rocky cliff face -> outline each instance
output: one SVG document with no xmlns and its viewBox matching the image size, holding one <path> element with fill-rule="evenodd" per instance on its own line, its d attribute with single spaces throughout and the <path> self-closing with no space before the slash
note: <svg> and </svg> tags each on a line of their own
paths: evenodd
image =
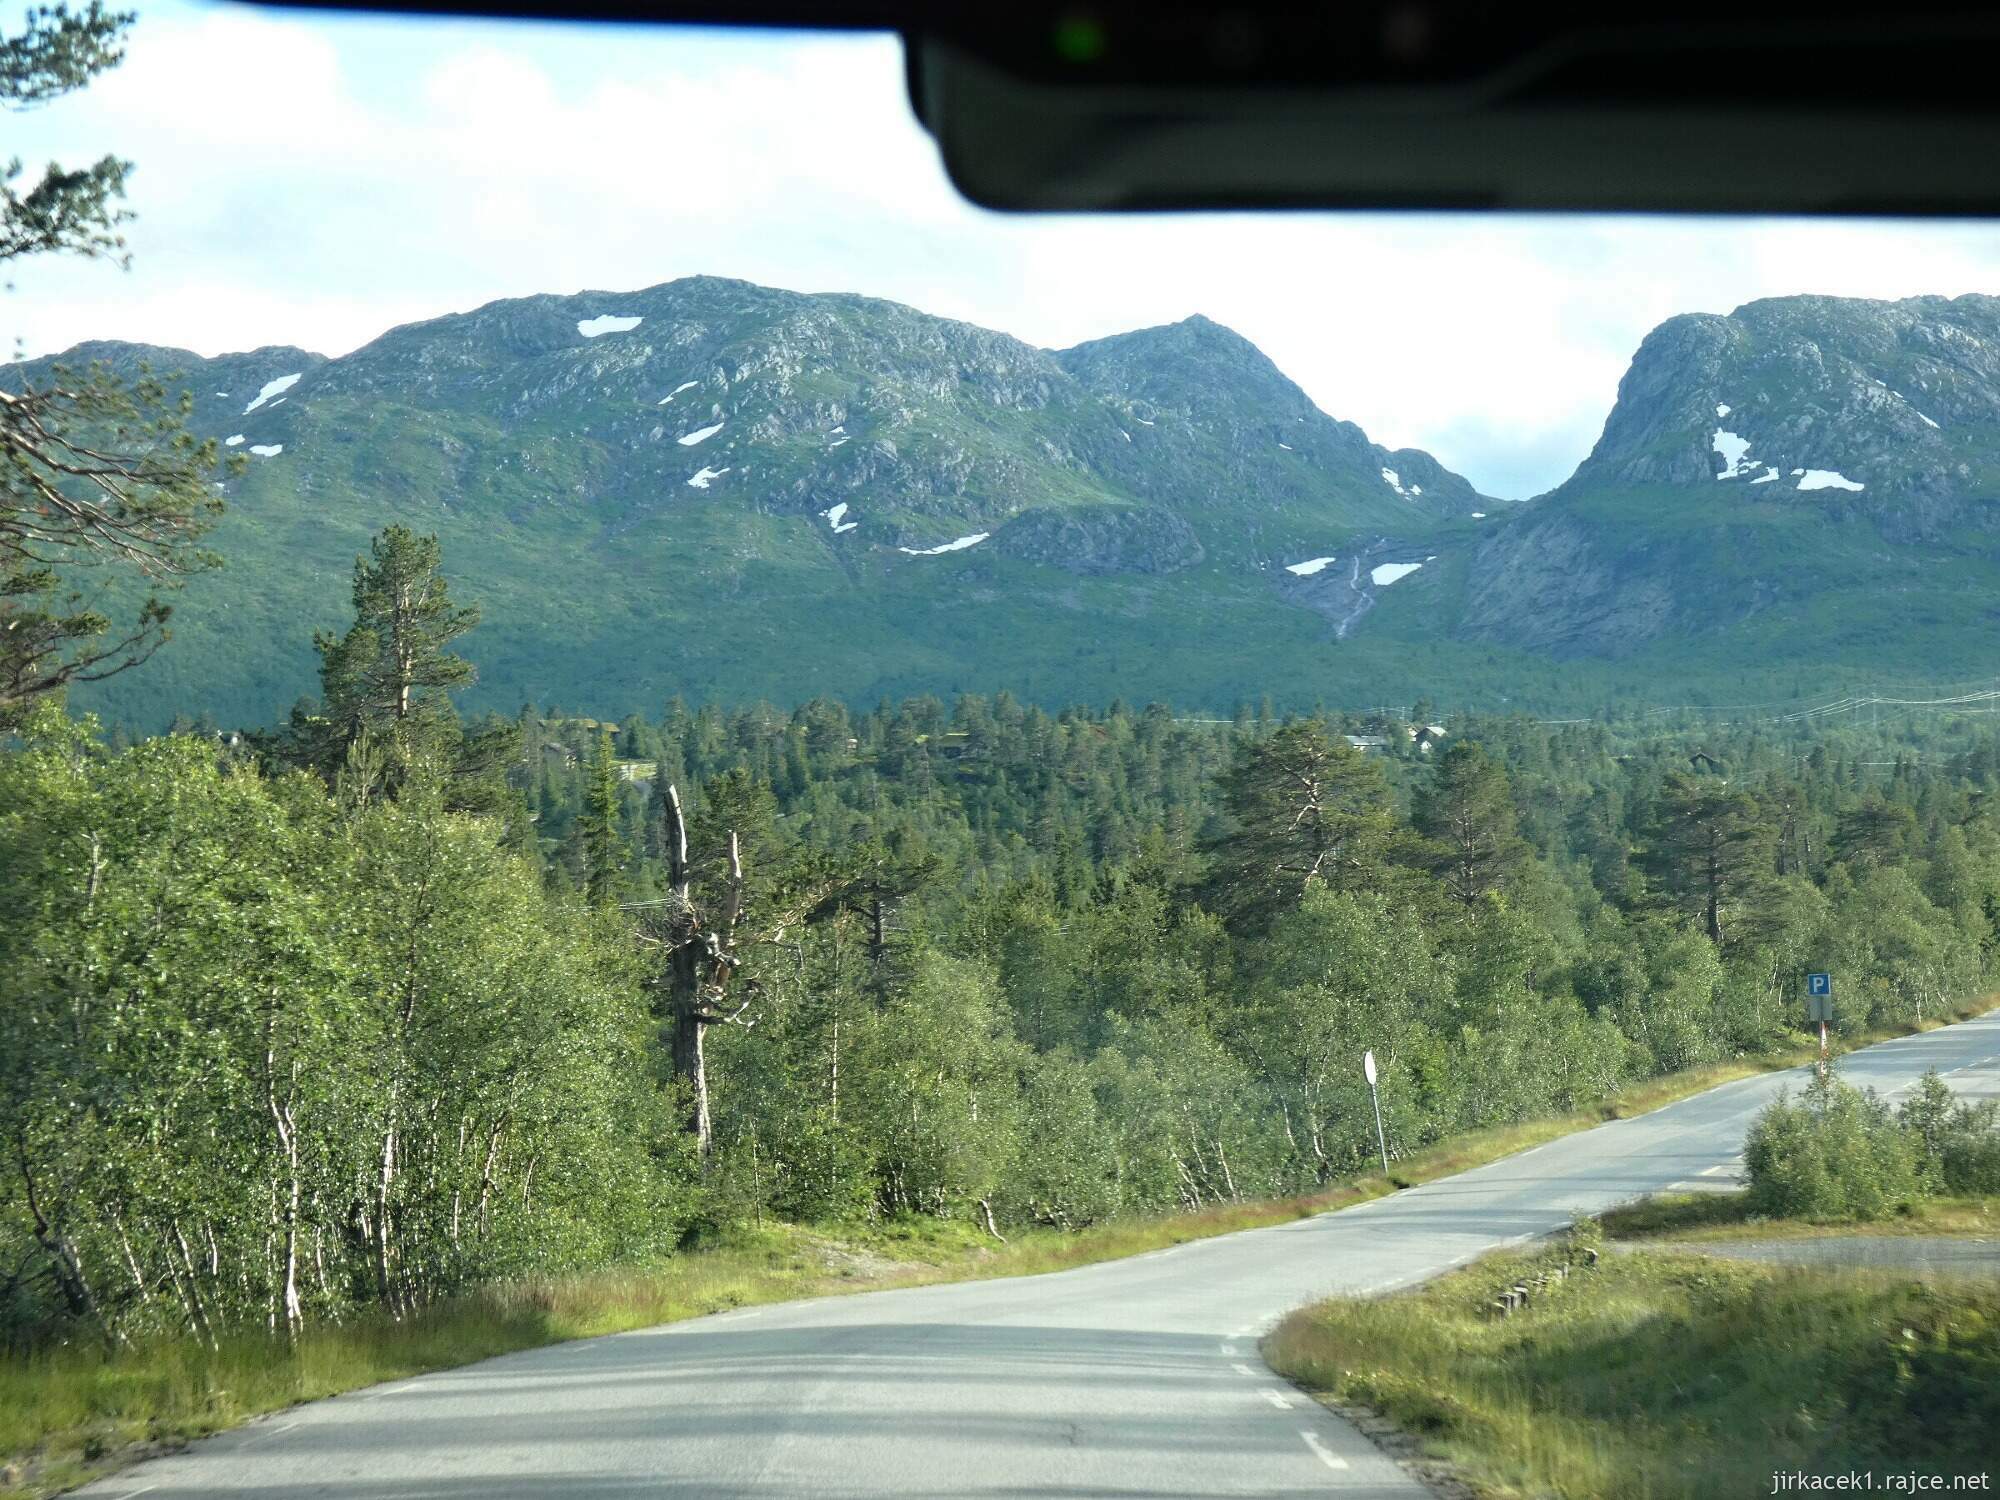
<svg viewBox="0 0 2000 1500">
<path fill-rule="evenodd" d="M 1918 550 L 1986 556 L 2000 480 L 2000 297 L 1883 301 L 1797 296 L 1751 303 L 1726 317 L 1690 315 L 1670 319 L 1647 336 L 1634 358 L 1598 443 L 1570 480 L 1484 539 L 1468 571 L 1464 634 L 1571 655 L 1621 656 L 1676 633 L 1705 633 L 1806 598 L 1871 550 L 1885 570 L 1922 561 Z"/>
<path fill-rule="evenodd" d="M 1176 500 L 1175 481 L 1229 488 L 1249 485 L 1274 498 L 1303 501 L 1333 485 L 1354 513 L 1386 528 L 1488 509 L 1492 503 L 1420 449 L 1389 450 L 1370 442 L 1359 427 L 1324 414 L 1252 344 L 1226 328 L 1198 315 L 1179 323 L 1085 343 L 1056 355 L 1062 367 L 1126 417 L 1125 431 L 1146 441 L 1113 461 L 1135 488 Z"/>
<path fill-rule="evenodd" d="M 1668 320 L 1647 337 L 1635 356 L 1598 445 L 1559 492 L 1714 480 L 1775 484 L 1780 492 L 1839 486 L 1804 478 L 1829 473 L 1894 495 L 1883 507 L 1902 509 L 1912 497 L 1935 503 L 1966 498 L 1988 483 L 1994 429 L 2000 422 L 2000 297 L 1966 296 L 1885 302 L 1821 297 L 1794 297 L 1753 302 L 1727 317 L 1688 315 Z"/>
<path fill-rule="evenodd" d="M 233 391 L 214 411 L 197 401 L 197 424 L 261 447 L 284 446 L 288 469 L 395 491 L 419 474 L 441 505 L 583 505 L 597 512 L 654 513 L 695 490 L 753 512 L 814 517 L 844 503 L 837 544 L 848 553 L 926 547 L 1043 510 L 1170 508 L 1181 520 L 1036 521 L 1015 539 L 1024 556 L 1065 525 L 1151 540 L 1085 548 L 1095 568 L 1129 552 L 1146 570 L 1193 561 L 1243 522 L 1280 552 L 1293 532 L 1423 523 L 1482 503 L 1469 484 L 1420 452 L 1389 453 L 1320 411 L 1246 340 L 1202 318 L 1054 354 L 1001 334 L 867 298 L 795 294 L 717 278 L 696 278 L 634 293 L 525 298 L 397 329 L 334 361 L 282 349 L 206 362 L 165 350 L 152 355 L 187 366 L 191 384 Z M 237 385 L 296 373 L 300 379 L 252 412 L 234 404 Z M 397 472 L 375 460 L 415 441 L 429 452 L 418 466 L 401 452 Z M 98 349 L 129 365 L 128 350 Z"/>
</svg>

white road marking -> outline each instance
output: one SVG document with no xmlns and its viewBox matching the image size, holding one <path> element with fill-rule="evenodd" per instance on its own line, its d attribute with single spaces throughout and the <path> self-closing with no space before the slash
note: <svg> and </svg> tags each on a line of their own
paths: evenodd
<svg viewBox="0 0 2000 1500">
<path fill-rule="evenodd" d="M 1307 1429 L 1300 1429 L 1300 1435 L 1313 1453 L 1330 1469 L 1344 1471 L 1349 1468 L 1347 1461 L 1326 1448 L 1316 1434 Z"/>
<path fill-rule="evenodd" d="M 712 1315 L 708 1321 L 712 1323 L 731 1322 L 754 1318 L 761 1315 L 763 1309 L 750 1309 L 741 1311 Z"/>
<path fill-rule="evenodd" d="M 1232 1368 L 1241 1375 L 1252 1378 L 1256 1378 L 1256 1372 L 1246 1364 L 1238 1362 L 1232 1365 Z"/>
<path fill-rule="evenodd" d="M 1265 1399 L 1278 1409 L 1283 1410 L 1291 1409 L 1291 1402 L 1277 1391 L 1267 1388 L 1261 1392 Z"/>
<path fill-rule="evenodd" d="M 1713 1177 L 1730 1172 L 1733 1168 L 1728 1164 L 1723 1164 L 1704 1169 L 1699 1175 L 1706 1177 Z"/>
<path fill-rule="evenodd" d="M 1232 1342 L 1223 1342 L 1218 1345 L 1218 1351 L 1224 1358 L 1232 1358 L 1239 1352 Z"/>
</svg>

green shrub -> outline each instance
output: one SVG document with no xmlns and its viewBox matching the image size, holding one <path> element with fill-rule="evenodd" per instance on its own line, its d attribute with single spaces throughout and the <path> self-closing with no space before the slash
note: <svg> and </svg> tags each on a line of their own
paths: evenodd
<svg viewBox="0 0 2000 1500">
<path fill-rule="evenodd" d="M 1935 1071 L 1926 1073 L 1899 1112 L 1899 1122 L 1911 1141 L 1921 1182 L 1931 1191 L 1955 1195 L 1970 1195 L 2000 1192 L 2000 1101 L 1958 1102 Z"/>
<path fill-rule="evenodd" d="M 1766 1215 L 1824 1220 L 1854 1220 L 1880 1217 L 1926 1192 L 1913 1137 L 1873 1091 L 1860 1091 L 1831 1078 L 1813 1083 L 1796 1101 L 1782 1092 L 1756 1120 L 1745 1149 L 1753 1211 Z"/>
</svg>

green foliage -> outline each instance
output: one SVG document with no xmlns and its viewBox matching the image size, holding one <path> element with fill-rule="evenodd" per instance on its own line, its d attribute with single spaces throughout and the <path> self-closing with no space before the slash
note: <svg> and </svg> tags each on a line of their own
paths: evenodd
<svg viewBox="0 0 2000 1500">
<path fill-rule="evenodd" d="M 447 648 L 479 622 L 479 608 L 454 602 L 442 570 L 439 542 L 392 524 L 373 540 L 369 556 L 354 559 L 352 596 L 354 622 L 341 634 L 317 632 L 313 641 L 320 660 L 321 701 L 296 705 L 284 730 L 263 740 L 276 757 L 317 770 L 330 782 L 344 777 L 351 797 L 393 794 L 408 777 L 429 766 L 443 775 L 448 803 L 457 810 L 495 811 L 507 800 L 500 778 L 515 746 L 512 726 L 495 723 L 469 733 L 461 725 L 450 693 L 476 680 L 473 665 Z"/>
<path fill-rule="evenodd" d="M 23 167 L 17 157 L 0 170 L 0 264 L 33 253 L 63 252 L 92 256 L 115 255 L 124 247 L 114 228 L 129 215 L 111 205 L 122 196 L 130 164 L 108 156 L 87 169 L 67 170 L 53 163 L 25 194 L 14 187 Z M 113 13 L 94 0 L 79 12 L 60 4 L 28 9 L 21 33 L 0 36 L 0 109 L 24 109 L 44 104 L 80 88 L 122 60 L 124 36 L 135 17 L 132 13 Z"/>
<path fill-rule="evenodd" d="M 620 934 L 552 903 L 533 872 L 499 845 L 499 825 L 447 812 L 435 781 L 414 779 L 400 800 L 343 808 L 313 781 L 223 766 L 210 745 L 167 737 L 113 755 L 44 710 L 24 748 L 0 758 L 0 1009 L 9 1017 L 0 1073 L 0 1131 L 11 1161 L 0 1203 L 11 1265 L 30 1250 L 35 1271 L 13 1283 L 13 1335 L 56 1313 L 122 1332 L 187 1328 L 206 1341 L 245 1320 L 292 1327 L 372 1302 L 399 1314 L 494 1275 L 601 1263 L 670 1246 L 685 1188 L 667 1152 L 663 1111 L 640 1047 L 646 1032 Z"/>
<path fill-rule="evenodd" d="M 1750 1181 L 1749 1200 L 1754 1210 L 1769 1216 L 1837 1220 L 1877 1218 L 1917 1195 L 1923 1186 L 1911 1139 L 1888 1108 L 1872 1091 L 1859 1091 L 1830 1077 L 1812 1084 L 1796 1103 L 1784 1094 L 1767 1106 L 1752 1126 L 1744 1151 Z"/>
<path fill-rule="evenodd" d="M 144 661 L 167 640 L 170 608 L 158 595 L 215 562 L 195 545 L 222 508 L 210 485 L 220 449 L 186 430 L 189 401 L 172 396 L 143 361 L 125 378 L 95 364 L 83 373 L 49 366 L 37 380 L 15 375 L 0 394 L 0 660 L 0 732 L 17 727 L 35 702 L 80 684 L 104 681 Z M 71 171 L 53 163 L 25 193 L 16 186 L 23 164 L 16 158 L 0 166 L 0 265 L 43 252 L 117 257 L 124 243 L 116 232 L 129 164 L 109 155 L 90 167 Z M 79 13 L 60 5 L 29 9 L 22 33 L 0 37 L 0 109 L 33 107 L 75 90 L 119 61 L 132 14 L 107 12 L 94 0 Z M 86 589 L 78 576 L 96 568 L 109 575 Z M 151 591 L 131 598 L 135 583 Z"/>
<path fill-rule="evenodd" d="M 615 901 L 621 881 L 625 847 L 620 837 L 620 807 L 611 733 L 608 729 L 601 732 L 590 763 L 585 808 L 577 826 L 582 842 L 586 873 L 585 890 L 590 903 L 601 907 Z"/>
<path fill-rule="evenodd" d="M 1471 911 L 1504 886 L 1530 853 L 1527 843 L 1518 837 L 1516 814 L 1505 769 L 1488 758 L 1475 741 L 1460 738 L 1439 756 L 1427 781 L 1417 789 L 1410 818 L 1415 829 L 1433 844 L 1424 861 L 1459 904 Z"/>
<path fill-rule="evenodd" d="M 1243 925 L 1265 925 L 1296 905 L 1306 892 L 1316 887 L 1344 890 L 1365 889 L 1380 880 L 1393 827 L 1390 792 L 1377 764 L 1331 734 L 1322 721 L 1303 720 L 1283 725 L 1268 737 L 1243 741 L 1220 787 L 1226 830 L 1205 845 L 1210 867 L 1206 904 Z"/>
<path fill-rule="evenodd" d="M 1927 1072 L 1898 1112 L 1898 1123 L 1912 1146 L 1919 1188 L 1928 1193 L 1964 1196 L 2000 1194 L 2000 1104 L 1993 1101 L 1957 1101 L 1935 1071 Z"/>
</svg>

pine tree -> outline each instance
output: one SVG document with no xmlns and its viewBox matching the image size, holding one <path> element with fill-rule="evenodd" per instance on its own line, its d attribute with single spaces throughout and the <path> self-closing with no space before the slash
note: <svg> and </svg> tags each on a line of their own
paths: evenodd
<svg viewBox="0 0 2000 1500">
<path fill-rule="evenodd" d="M 1771 879 L 1773 834 L 1753 799 L 1716 781 L 1676 772 L 1667 778 L 1657 802 L 1649 840 L 1640 860 L 1657 897 L 1666 905 L 1696 916 L 1711 942 L 1723 944 L 1728 916 L 1760 896 Z"/>
<path fill-rule="evenodd" d="M 1202 904 L 1242 925 L 1257 928 L 1294 906 L 1311 886 L 1354 890 L 1375 884 L 1384 872 L 1386 852 L 1394 830 L 1389 791 L 1378 766 L 1313 720 L 1285 725 L 1265 739 L 1244 742 L 1220 786 L 1229 829 L 1204 845 L 1211 862 Z"/>
<path fill-rule="evenodd" d="M 1527 845 L 1516 833 L 1516 817 L 1506 773 L 1472 741 L 1462 740 L 1452 745 L 1435 763 L 1428 783 L 1419 789 L 1412 808 L 1412 823 L 1431 844 L 1425 862 L 1459 904 L 1473 911 L 1506 882 L 1527 854 Z"/>
<path fill-rule="evenodd" d="M 390 525 L 374 539 L 369 558 L 357 558 L 352 595 L 356 620 L 343 636 L 316 634 L 326 715 L 332 731 L 343 744 L 364 733 L 395 734 L 412 743 L 433 735 L 445 722 L 454 722 L 446 692 L 474 680 L 473 665 L 446 648 L 479 622 L 478 606 L 455 606 L 441 572 L 441 550 L 435 537 L 420 538 L 403 526 Z"/>
<path fill-rule="evenodd" d="M 614 904 L 623 881 L 625 847 L 620 834 L 618 785 L 611 731 L 601 729 L 589 767 L 584 812 L 578 823 L 585 861 L 587 899 L 596 907 Z"/>
<path fill-rule="evenodd" d="M 170 608 L 157 594 L 216 562 L 196 545 L 221 507 L 209 483 L 220 449 L 187 433 L 188 396 L 173 397 L 145 368 L 129 382 L 95 366 L 86 371 L 57 370 L 0 395 L 0 731 L 21 724 L 32 704 L 75 683 L 101 680 L 140 663 L 167 641 Z M 0 163 L 0 263 L 50 252 L 124 261 L 120 201 L 130 163 L 108 156 L 78 171 L 51 164 L 31 187 L 17 189 L 21 162 Z M 108 12 L 94 2 L 78 14 L 61 5 L 29 10 L 23 33 L 0 37 L 0 111 L 34 107 L 74 91 L 120 61 L 132 14 Z M 137 574 L 151 589 L 122 623 L 95 607 L 103 587 L 84 588 L 78 571 L 101 567 Z"/>
<path fill-rule="evenodd" d="M 343 635 L 315 634 L 315 647 L 321 658 L 322 702 L 317 712 L 302 703 L 274 744 L 280 755 L 333 777 L 356 742 L 367 739 L 386 745 L 402 768 L 427 760 L 448 774 L 447 803 L 458 810 L 496 811 L 512 795 L 503 778 L 508 764 L 518 757 L 521 730 L 513 721 L 492 718 L 470 734 L 462 727 L 449 693 L 474 681 L 473 665 L 447 648 L 479 622 L 479 607 L 454 603 L 441 570 L 441 550 L 435 537 L 422 537 L 393 524 L 375 537 L 369 556 L 356 558 L 352 596 L 356 619 Z"/>
</svg>

